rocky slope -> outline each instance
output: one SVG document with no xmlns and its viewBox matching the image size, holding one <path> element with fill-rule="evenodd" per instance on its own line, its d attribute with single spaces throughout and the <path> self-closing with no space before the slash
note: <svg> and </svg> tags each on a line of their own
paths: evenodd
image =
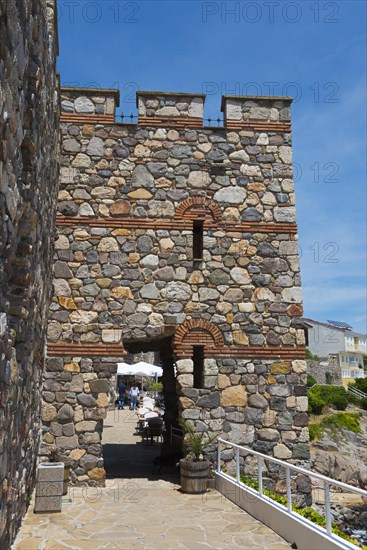
<svg viewBox="0 0 367 550">
<path fill-rule="evenodd" d="M 341 430 L 336 434 L 332 433 L 326 429 L 321 440 L 313 442 L 311 446 L 311 463 L 312 469 L 324 475 L 348 484 L 367 489 L 367 414 L 364 412 L 359 423 L 363 433 L 357 434 L 347 430 Z"/>
<path fill-rule="evenodd" d="M 335 433 L 325 430 L 322 439 L 313 442 L 311 446 L 311 469 L 322 474 L 337 480 L 367 490 L 367 413 L 363 411 L 360 424 L 363 433 L 357 434 L 344 429 Z M 356 494 L 344 492 L 334 493 L 335 488 L 331 488 L 332 492 L 332 509 L 333 519 L 343 531 L 355 537 L 363 544 L 367 544 L 367 500 Z M 313 497 L 314 507 L 323 513 L 324 494 L 322 484 L 314 483 L 313 488 Z"/>
</svg>

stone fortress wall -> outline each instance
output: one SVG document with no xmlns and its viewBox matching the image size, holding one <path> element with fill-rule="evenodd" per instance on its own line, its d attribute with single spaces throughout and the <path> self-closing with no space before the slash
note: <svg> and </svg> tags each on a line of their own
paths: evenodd
<svg viewBox="0 0 367 550">
<path fill-rule="evenodd" d="M 54 264 L 54 292 L 50 310 L 48 336 L 48 363 L 44 384 L 43 427 L 43 453 L 45 457 L 56 444 L 71 462 L 73 483 L 103 484 L 104 476 L 101 436 L 109 395 L 109 381 L 130 345 L 170 345 L 177 370 L 176 402 L 180 415 L 194 422 L 198 430 L 206 430 L 279 458 L 306 463 L 309 457 L 304 336 L 301 319 L 302 311 L 291 145 L 290 99 L 285 97 L 223 97 L 224 128 L 203 127 L 204 95 L 138 91 L 138 124 L 115 123 L 114 114 L 119 101 L 117 90 L 65 89 L 61 91 L 62 158 Z M 193 372 L 201 367 L 197 351 L 204 356 L 202 378 Z M 233 454 L 229 449 L 223 455 L 230 470 Z"/>
<path fill-rule="evenodd" d="M 26 510 L 33 488 L 40 436 L 40 410 L 42 371 L 44 366 L 47 314 L 51 287 L 53 231 L 57 200 L 59 123 L 58 85 L 56 76 L 57 32 L 54 0 L 13 0 L 0 2 L 0 203 L 1 222 L 0 245 L 0 522 L 0 548 L 8 548 L 14 538 L 22 517 Z"/>
</svg>

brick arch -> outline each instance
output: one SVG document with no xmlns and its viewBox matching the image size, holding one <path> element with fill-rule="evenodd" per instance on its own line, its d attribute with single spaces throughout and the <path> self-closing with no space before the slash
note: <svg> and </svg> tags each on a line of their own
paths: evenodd
<svg viewBox="0 0 367 550">
<path fill-rule="evenodd" d="M 219 328 L 209 321 L 202 319 L 191 319 L 186 321 L 177 328 L 174 340 L 174 347 L 177 347 L 183 344 L 190 345 L 218 346 L 224 344 L 223 336 Z"/>
<path fill-rule="evenodd" d="M 180 203 L 176 209 L 175 214 L 175 218 L 187 218 L 189 219 L 206 218 L 210 216 L 215 220 L 220 220 L 222 216 L 222 212 L 219 206 L 212 199 L 205 197 L 198 196 L 185 199 L 182 203 Z"/>
</svg>

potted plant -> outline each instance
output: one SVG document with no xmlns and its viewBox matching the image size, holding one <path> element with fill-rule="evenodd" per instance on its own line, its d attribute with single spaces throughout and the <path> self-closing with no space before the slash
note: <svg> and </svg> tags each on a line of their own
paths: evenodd
<svg viewBox="0 0 367 550">
<path fill-rule="evenodd" d="M 206 492 L 208 475 L 209 475 L 210 462 L 204 458 L 204 451 L 216 438 L 216 436 L 209 436 L 204 432 L 197 432 L 192 424 L 184 419 L 180 419 L 178 424 L 183 428 L 185 435 L 184 443 L 188 453 L 185 458 L 181 459 L 180 462 L 181 489 L 183 493 L 198 494 Z"/>
</svg>

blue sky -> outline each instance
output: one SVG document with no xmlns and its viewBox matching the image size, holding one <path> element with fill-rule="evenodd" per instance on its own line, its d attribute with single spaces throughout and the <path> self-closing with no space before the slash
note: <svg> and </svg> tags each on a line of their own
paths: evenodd
<svg viewBox="0 0 367 550">
<path fill-rule="evenodd" d="M 135 113 L 135 93 L 137 89 L 198 92 L 207 94 L 205 116 L 217 117 L 220 112 L 221 94 L 289 95 L 294 97 L 292 109 L 296 192 L 305 315 L 321 321 L 328 319 L 348 322 L 356 330 L 367 332 L 366 303 L 366 3 L 362 1 L 306 1 L 296 2 L 277 0 L 230 2 L 173 1 L 59 0 L 59 31 L 60 53 L 58 65 L 63 85 L 110 87 L 119 87 L 121 94 L 120 112 Z"/>
</svg>

